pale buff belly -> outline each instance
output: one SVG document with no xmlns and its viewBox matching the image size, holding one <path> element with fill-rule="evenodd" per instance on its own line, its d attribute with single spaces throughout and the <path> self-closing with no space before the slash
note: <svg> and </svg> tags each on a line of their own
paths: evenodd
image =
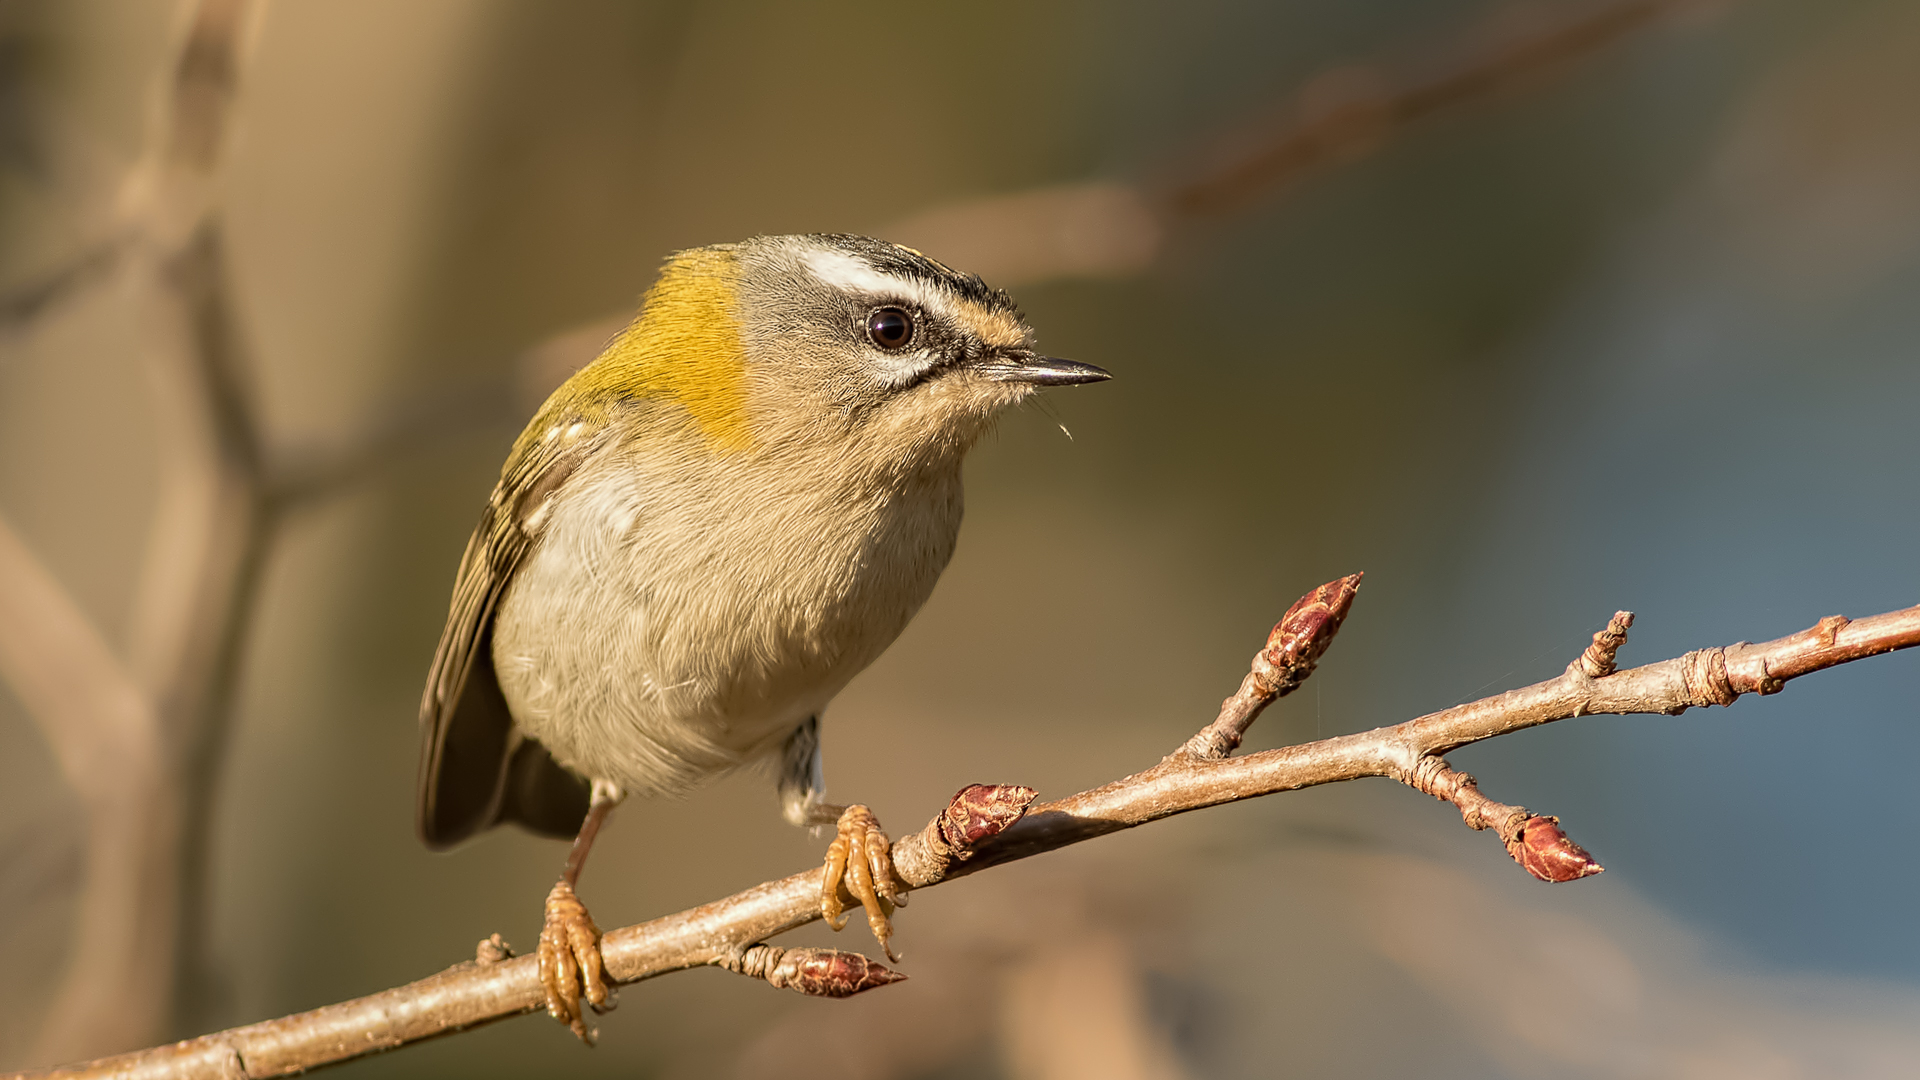
<svg viewBox="0 0 1920 1080">
<path fill-rule="evenodd" d="M 611 780 L 636 793 L 679 790 L 777 749 L 792 729 L 819 710 L 896 637 L 927 597 L 952 552 L 960 518 L 958 476 L 880 499 L 822 501 L 819 493 L 803 491 L 746 505 L 692 485 L 671 491 L 632 470 L 603 469 L 580 477 L 556 502 L 547 529 L 514 577 L 496 615 L 493 650 L 496 672 L 516 722 L 565 764 L 586 776 Z"/>
</svg>

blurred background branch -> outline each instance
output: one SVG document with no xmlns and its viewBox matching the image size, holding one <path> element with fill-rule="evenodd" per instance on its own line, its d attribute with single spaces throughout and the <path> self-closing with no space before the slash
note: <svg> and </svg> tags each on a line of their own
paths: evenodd
<svg viewBox="0 0 1920 1080">
<path fill-rule="evenodd" d="M 54 993 L 39 1054 L 52 1055 L 151 1038 L 162 1029 L 172 992 L 181 794 L 171 769 L 152 699 L 59 585 L 8 526 L 0 519 L 0 671 L 53 750 L 65 780 L 80 797 L 87 835 L 76 924 L 85 931 L 75 935 L 67 976 Z"/>
<path fill-rule="evenodd" d="M 156 422 L 158 489 L 136 593 L 124 665 L 16 534 L 0 531 L 0 581 L 10 585 L 3 669 L 57 754 L 86 811 L 88 840 L 71 952 L 33 1053 L 52 1058 L 153 1038 L 166 1030 L 180 974 L 176 962 L 196 949 L 204 888 L 204 837 L 248 593 L 266 540 L 260 520 L 257 443 L 241 382 L 244 365 L 228 311 L 220 240 L 218 169 L 250 27 L 248 0 L 205 0 L 184 7 L 176 61 L 158 98 L 147 150 L 122 182 L 111 240 L 2 306 L 8 317 L 32 318 L 82 288 L 111 286 L 134 294 L 142 316 L 141 351 Z"/>
<path fill-rule="evenodd" d="M 1686 13 L 1695 26 L 1723 12 L 1737 0 L 1580 0 L 1564 5 L 1502 5 L 1483 23 L 1447 42 L 1428 42 L 1408 55 L 1340 65 L 1316 74 L 1281 102 L 1267 106 L 1142 170 L 1145 180 L 1094 179 L 935 206 L 880 227 L 875 235 L 925 251 L 1003 288 L 1074 279 L 1126 278 L 1149 270 L 1177 231 L 1216 222 L 1275 198 L 1307 176 L 1373 155 L 1410 126 L 1451 110 L 1477 105 L 1562 74 L 1626 37 Z M 566 377 L 592 359 L 632 315 L 624 310 L 562 332 L 522 358 L 523 410 L 535 406 Z"/>
<path fill-rule="evenodd" d="M 1379 150 L 1412 124 L 1552 78 L 1630 35 L 1680 11 L 1707 12 L 1702 0 L 1584 0 L 1573 4 L 1506 6 L 1450 43 L 1428 42 L 1412 55 L 1339 65 L 1311 77 L 1286 100 L 1242 119 L 1237 127 L 1214 133 L 1147 171 L 1151 179 L 1134 183 L 1094 181 L 933 208 L 884 228 L 886 238 L 936 252 L 996 283 L 1027 284 L 1061 278 L 1124 276 L 1143 272 L 1159 257 L 1170 232 L 1246 210 L 1318 171 L 1359 161 Z"/>
</svg>

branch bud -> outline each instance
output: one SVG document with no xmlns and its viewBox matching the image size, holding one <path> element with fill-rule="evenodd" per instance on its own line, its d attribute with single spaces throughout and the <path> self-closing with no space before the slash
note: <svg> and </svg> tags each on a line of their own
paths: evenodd
<svg viewBox="0 0 1920 1080">
<path fill-rule="evenodd" d="M 1554 883 L 1571 881 L 1601 873 L 1604 868 L 1586 851 L 1568 838 L 1560 827 L 1556 817 L 1533 816 L 1526 819 L 1506 845 L 1508 852 L 1522 867 L 1539 880 Z"/>
<path fill-rule="evenodd" d="M 1305 681 L 1329 646 L 1351 607 L 1364 574 L 1356 573 L 1319 586 L 1296 601 L 1274 627 L 1253 668 L 1254 675 L 1270 697 L 1283 696 Z"/>
<path fill-rule="evenodd" d="M 940 837 L 958 858 L 965 858 L 973 847 L 998 834 L 1020 819 L 1037 796 L 1035 789 L 1019 785 L 976 785 L 967 786 L 956 793 L 937 821 Z"/>
<path fill-rule="evenodd" d="M 1627 611 L 1619 611 L 1610 619 L 1607 627 L 1593 636 L 1591 645 L 1575 660 L 1575 665 L 1587 678 L 1596 679 L 1611 675 L 1616 669 L 1616 655 L 1627 639 L 1627 632 L 1634 622 L 1634 613 Z"/>
<path fill-rule="evenodd" d="M 860 954 L 832 949 L 794 948 L 786 951 L 763 977 L 773 987 L 790 989 L 810 996 L 844 998 L 875 988 L 907 979 L 906 975 L 892 970 Z"/>
</svg>

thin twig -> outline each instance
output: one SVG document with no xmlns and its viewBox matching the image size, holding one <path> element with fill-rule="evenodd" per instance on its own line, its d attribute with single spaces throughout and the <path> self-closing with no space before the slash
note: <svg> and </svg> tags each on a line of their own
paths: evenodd
<svg viewBox="0 0 1920 1080">
<path fill-rule="evenodd" d="M 1216 720 L 1190 740 L 1178 753 L 1205 759 L 1224 758 L 1238 748 L 1247 729 L 1270 702 L 1293 691 L 1309 677 L 1339 628 L 1356 597 L 1363 575 L 1356 574 L 1328 583 L 1302 597 L 1283 616 L 1270 633 L 1266 647 L 1254 657 L 1250 671 L 1235 694 L 1226 699 Z"/>
<path fill-rule="evenodd" d="M 1470 825 L 1494 828 L 1519 863 L 1543 880 L 1569 880 L 1598 871 L 1551 819 L 1493 802 L 1439 757 L 1454 748 L 1544 723 L 1595 713 L 1679 713 L 1690 707 L 1729 704 L 1742 693 L 1775 693 L 1791 678 L 1868 656 L 1920 645 L 1920 606 L 1856 620 L 1833 615 L 1806 631 L 1759 645 L 1737 644 L 1596 677 L 1587 668 L 1618 651 L 1629 617 L 1623 613 L 1555 679 L 1383 728 L 1234 758 L 1195 753 L 1192 741 L 1142 773 L 1060 800 L 1031 806 L 1032 789 L 1007 786 L 964 788 L 929 825 L 893 846 L 896 875 L 912 889 L 926 888 L 991 867 L 1185 812 L 1278 792 L 1371 776 L 1388 777 L 1455 802 Z M 24 1076 L 257 1077 L 284 1075 L 536 1010 L 544 1004 L 535 956 L 510 957 L 498 938 L 481 943 L 480 957 L 423 980 L 357 1000 L 110 1059 Z M 606 933 L 602 942 L 608 977 L 621 984 L 709 964 L 764 978 L 792 953 L 755 952 L 768 938 L 819 919 L 820 869 L 816 867 L 685 912 Z M 874 962 L 835 953 L 815 960 L 836 988 L 889 981 Z M 1337 618 L 1317 618 L 1314 631 L 1295 641 L 1294 653 L 1318 655 L 1339 626 Z M 1354 577 L 1315 589 L 1290 615 L 1341 596 L 1350 604 Z"/>
</svg>

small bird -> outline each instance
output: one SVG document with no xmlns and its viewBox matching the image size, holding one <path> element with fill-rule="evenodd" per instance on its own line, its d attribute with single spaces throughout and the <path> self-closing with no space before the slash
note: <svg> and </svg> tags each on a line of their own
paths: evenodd
<svg viewBox="0 0 1920 1080">
<path fill-rule="evenodd" d="M 909 248 L 853 235 L 791 235 L 692 249 L 670 256 L 632 323 L 548 399 L 515 443 L 460 564 L 448 617 L 423 698 L 417 828 L 428 847 L 442 850 L 504 821 L 575 842 L 546 904 L 538 961 L 549 1013 L 591 1042 L 581 1002 L 607 1007 L 597 928 L 573 890 L 594 837 L 610 809 L 629 795 L 674 794 L 733 769 L 763 761 L 775 765 L 783 815 L 796 826 L 835 824 L 822 885 L 821 910 L 836 930 L 844 923 L 843 888 L 890 957 L 891 911 L 906 893 L 892 873 L 888 839 L 868 807 L 825 802 L 819 723 L 826 704 L 902 632 L 951 558 L 962 516 L 962 458 L 1002 410 L 1044 387 L 1107 380 L 1106 370 L 1036 353 L 1033 333 L 1008 295 Z"/>
</svg>

